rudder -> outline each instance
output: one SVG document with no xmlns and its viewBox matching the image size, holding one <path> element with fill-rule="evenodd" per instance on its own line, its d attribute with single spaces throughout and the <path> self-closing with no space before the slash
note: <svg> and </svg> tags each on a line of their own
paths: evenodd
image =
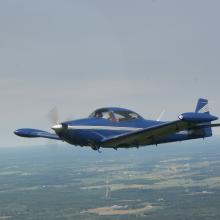
<svg viewBox="0 0 220 220">
<path fill-rule="evenodd" d="M 197 103 L 196 109 L 195 112 L 200 113 L 205 113 L 209 114 L 208 100 L 206 99 L 200 98 Z"/>
<path fill-rule="evenodd" d="M 197 103 L 197 105 L 195 111 L 197 113 L 211 114 L 209 112 L 208 100 L 203 98 L 200 98 Z M 207 128 L 202 128 L 203 134 L 204 132 L 204 137 L 208 137 L 212 136 L 212 128 L 210 127 L 205 127 Z M 211 124 L 211 122 L 210 122 L 206 124 Z"/>
</svg>

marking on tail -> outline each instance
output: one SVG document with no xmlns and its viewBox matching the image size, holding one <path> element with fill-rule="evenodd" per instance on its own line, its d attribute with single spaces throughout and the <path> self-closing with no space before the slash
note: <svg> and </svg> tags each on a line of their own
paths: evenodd
<svg viewBox="0 0 220 220">
<path fill-rule="evenodd" d="M 195 112 L 202 113 L 209 113 L 208 100 L 206 99 L 200 98 L 197 103 L 196 109 Z"/>
<path fill-rule="evenodd" d="M 209 111 L 208 103 L 197 112 L 202 113 L 210 112 Z"/>
</svg>

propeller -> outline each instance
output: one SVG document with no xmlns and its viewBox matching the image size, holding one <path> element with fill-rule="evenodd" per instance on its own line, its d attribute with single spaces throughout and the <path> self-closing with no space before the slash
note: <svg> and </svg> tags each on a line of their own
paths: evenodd
<svg viewBox="0 0 220 220">
<path fill-rule="evenodd" d="M 58 124 L 59 118 L 57 107 L 54 107 L 49 111 L 47 117 L 48 115 L 48 119 L 52 125 L 57 124 Z"/>
<path fill-rule="evenodd" d="M 48 113 L 47 115 L 48 121 L 49 121 L 51 126 L 57 125 L 59 120 L 59 116 L 58 112 L 57 107 L 53 107 Z M 48 149 L 53 152 L 57 152 L 58 150 L 58 145 L 57 141 L 49 140 L 47 140 Z"/>
<path fill-rule="evenodd" d="M 59 116 L 58 112 L 57 107 L 55 107 L 51 109 L 48 114 L 48 119 L 52 125 L 52 127 L 51 128 L 58 134 L 67 129 L 68 129 L 68 124 L 64 123 L 65 122 L 59 123 Z"/>
<path fill-rule="evenodd" d="M 68 129 L 68 124 L 64 123 L 60 123 L 60 124 L 53 125 L 51 128 L 57 133 L 59 133 L 63 131 L 64 130 Z"/>
<path fill-rule="evenodd" d="M 68 129 L 68 124 L 64 123 L 65 122 L 60 122 L 60 118 L 59 116 L 58 109 L 55 105 L 48 113 L 47 116 L 48 120 L 50 123 L 51 129 L 53 129 L 58 136 L 61 136 L 63 131 L 66 131 L 64 130 Z M 57 152 L 59 150 L 59 146 L 57 141 L 51 140 L 46 140 L 48 141 L 47 145 L 49 149 L 53 152 Z"/>
</svg>

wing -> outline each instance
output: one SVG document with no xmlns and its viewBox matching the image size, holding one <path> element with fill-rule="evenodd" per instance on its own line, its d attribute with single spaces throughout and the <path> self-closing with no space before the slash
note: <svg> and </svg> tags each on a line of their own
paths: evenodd
<svg viewBox="0 0 220 220">
<path fill-rule="evenodd" d="M 128 132 L 128 133 L 108 138 L 103 139 L 102 142 L 101 146 L 104 147 L 125 147 L 131 145 L 135 146 L 140 145 L 146 145 L 151 143 L 155 143 L 156 144 L 159 139 L 165 136 L 170 135 L 177 132 L 194 127 L 196 125 L 195 123 L 191 123 L 180 120 L 178 120 L 171 122 L 167 122 L 136 131 Z"/>
<path fill-rule="evenodd" d="M 61 140 L 60 138 L 57 134 L 53 133 L 49 133 L 49 132 L 36 129 L 24 128 L 23 129 L 19 129 L 14 132 L 17 135 L 23 137 L 34 138 L 39 137 L 51 139 Z"/>
</svg>

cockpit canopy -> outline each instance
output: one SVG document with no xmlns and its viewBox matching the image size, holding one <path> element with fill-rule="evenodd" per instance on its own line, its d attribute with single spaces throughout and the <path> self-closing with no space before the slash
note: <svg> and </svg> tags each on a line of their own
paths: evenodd
<svg viewBox="0 0 220 220">
<path fill-rule="evenodd" d="M 137 119 L 142 119 L 142 117 L 136 113 L 132 111 L 126 109 L 120 108 L 103 108 L 95 111 L 88 117 L 93 118 L 101 118 L 109 120 L 113 122 L 119 122 L 132 120 Z"/>
</svg>

